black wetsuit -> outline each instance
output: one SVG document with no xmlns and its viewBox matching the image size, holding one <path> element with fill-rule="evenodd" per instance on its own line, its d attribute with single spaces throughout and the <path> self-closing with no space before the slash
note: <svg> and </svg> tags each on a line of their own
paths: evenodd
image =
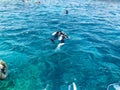
<svg viewBox="0 0 120 90">
<path fill-rule="evenodd" d="M 60 41 L 60 43 L 64 43 L 65 41 L 65 37 L 63 35 L 62 38 Z"/>
<path fill-rule="evenodd" d="M 54 40 L 58 38 L 58 37 L 59 36 L 57 32 L 54 36 Z"/>
</svg>

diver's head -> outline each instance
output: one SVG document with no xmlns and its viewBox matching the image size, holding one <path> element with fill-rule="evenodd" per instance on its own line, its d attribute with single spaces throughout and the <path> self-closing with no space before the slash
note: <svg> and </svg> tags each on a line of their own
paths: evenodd
<svg viewBox="0 0 120 90">
<path fill-rule="evenodd" d="M 57 34 L 60 35 L 62 31 L 58 30 L 60 31 L 57 31 Z"/>
<path fill-rule="evenodd" d="M 68 14 L 68 10 L 66 10 L 66 14 Z"/>
</svg>

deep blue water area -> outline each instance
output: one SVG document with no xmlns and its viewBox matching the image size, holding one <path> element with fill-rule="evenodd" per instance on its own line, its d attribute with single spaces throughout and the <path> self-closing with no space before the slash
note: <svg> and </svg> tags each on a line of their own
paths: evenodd
<svg viewBox="0 0 120 90">
<path fill-rule="evenodd" d="M 107 90 L 107 88 L 110 84 L 120 82 L 120 6 L 120 2 L 106 2 L 98 0 L 60 0 L 62 1 L 56 0 L 41 0 L 41 4 L 35 4 L 34 0 L 27 3 L 25 3 L 19 0 L 1 0 L 0 3 L 0 59 L 4 60 L 8 64 L 9 73 L 8 77 L 4 80 L 0 80 L 0 90 L 69 90 L 68 86 L 74 82 L 76 84 L 77 90 Z M 70 38 L 65 41 L 65 45 L 60 48 L 60 50 L 56 50 L 57 44 L 53 44 L 50 40 L 52 33 L 57 30 L 61 30 L 65 32 Z M 68 15 L 65 14 L 65 10 L 69 11 Z M 120 89 L 115 90 L 120 90 Z"/>
</svg>

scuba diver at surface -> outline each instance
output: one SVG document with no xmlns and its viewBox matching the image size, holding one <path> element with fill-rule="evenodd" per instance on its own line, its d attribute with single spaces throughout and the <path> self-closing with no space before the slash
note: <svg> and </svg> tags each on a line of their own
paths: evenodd
<svg viewBox="0 0 120 90">
<path fill-rule="evenodd" d="M 57 31 L 52 34 L 53 35 L 53 39 L 52 37 L 51 40 L 54 44 L 55 42 L 56 38 L 57 39 L 61 42 L 59 43 L 64 43 L 66 38 L 67 40 L 69 38 L 64 32 L 60 31 Z"/>
<path fill-rule="evenodd" d="M 55 41 L 57 38 L 59 42 L 56 48 L 56 50 L 59 50 L 61 46 L 63 46 L 65 44 L 65 40 L 70 38 L 66 35 L 67 34 L 61 31 L 57 31 L 52 34 L 53 35 L 53 39 L 52 37 L 51 40 L 55 45 Z"/>
</svg>

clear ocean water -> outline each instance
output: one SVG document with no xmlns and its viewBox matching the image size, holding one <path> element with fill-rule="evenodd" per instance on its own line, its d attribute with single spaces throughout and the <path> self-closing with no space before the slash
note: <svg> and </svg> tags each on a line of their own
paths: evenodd
<svg viewBox="0 0 120 90">
<path fill-rule="evenodd" d="M 102 0 L 60 0 L 62 1 L 56 0 L 41 0 L 41 4 L 36 4 L 32 1 L 25 3 L 20 0 L 1 0 L 0 3 L 0 59 L 3 59 L 7 64 L 9 69 L 9 73 L 8 77 L 4 80 L 0 80 L 0 90 L 73 90 L 71 85 L 71 89 L 67 88 L 74 82 L 76 84 L 77 90 L 115 90 L 114 86 L 110 86 L 117 82 L 116 90 L 120 90 L 119 82 L 120 80 L 120 2 L 116 0 L 111 2 L 112 1 L 105 2 Z M 65 45 L 60 48 L 61 49 L 56 51 L 57 44 L 53 44 L 50 40 L 51 34 L 57 30 L 61 30 L 67 33 L 70 37 L 70 39 L 66 40 Z M 69 11 L 68 15 L 65 14 L 65 10 Z"/>
</svg>

